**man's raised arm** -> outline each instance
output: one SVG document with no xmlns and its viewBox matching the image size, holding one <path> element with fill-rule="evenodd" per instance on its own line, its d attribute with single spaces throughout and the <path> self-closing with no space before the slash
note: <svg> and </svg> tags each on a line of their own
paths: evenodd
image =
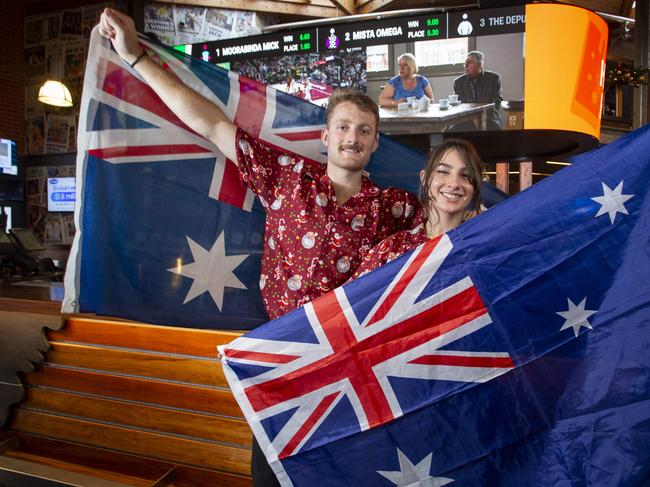
<svg viewBox="0 0 650 487">
<path fill-rule="evenodd" d="M 162 100 L 182 121 L 196 132 L 212 141 L 224 154 L 228 158 L 237 164 L 237 158 L 235 145 L 236 127 L 226 116 L 219 107 L 199 94 L 171 75 L 146 55 L 138 42 L 133 20 L 129 17 L 117 11 L 106 8 L 100 18 L 99 31 L 102 36 L 110 39 L 118 55 L 126 62 L 133 66 Z"/>
</svg>

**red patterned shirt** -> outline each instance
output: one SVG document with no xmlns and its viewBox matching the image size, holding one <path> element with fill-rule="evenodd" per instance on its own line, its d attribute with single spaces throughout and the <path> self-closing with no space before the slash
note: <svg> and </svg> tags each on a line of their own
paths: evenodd
<svg viewBox="0 0 650 487">
<path fill-rule="evenodd" d="M 396 188 L 380 189 L 364 175 L 361 190 L 342 205 L 337 205 L 335 191 L 326 172 L 327 166 L 265 143 L 238 129 L 236 143 L 240 175 L 244 183 L 257 194 L 266 212 L 265 240 L 261 274 L 259 283 L 266 310 L 272 320 L 337 287 L 347 281 L 361 261 L 363 254 L 387 236 L 406 228 L 410 228 L 419 223 L 421 213 L 416 198 L 408 192 Z"/>
<path fill-rule="evenodd" d="M 355 279 L 393 260 L 424 242 L 428 241 L 429 237 L 427 236 L 424 222 L 411 230 L 405 230 L 394 234 L 385 239 L 366 253 L 361 263 L 357 269 L 353 274 L 352 279 Z"/>
</svg>

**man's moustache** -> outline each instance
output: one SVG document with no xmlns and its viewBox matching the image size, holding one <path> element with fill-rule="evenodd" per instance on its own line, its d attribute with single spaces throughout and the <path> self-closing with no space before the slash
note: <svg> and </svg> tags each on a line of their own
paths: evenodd
<svg viewBox="0 0 650 487">
<path fill-rule="evenodd" d="M 360 145 L 356 144 L 350 144 L 346 145 L 342 145 L 340 146 L 341 150 L 346 150 L 353 149 L 351 150 L 361 151 L 362 149 L 362 147 Z"/>
</svg>

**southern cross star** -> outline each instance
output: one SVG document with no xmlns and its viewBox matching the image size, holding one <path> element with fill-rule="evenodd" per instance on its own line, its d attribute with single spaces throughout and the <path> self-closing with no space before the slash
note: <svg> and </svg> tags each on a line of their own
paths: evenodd
<svg viewBox="0 0 650 487">
<path fill-rule="evenodd" d="M 248 289 L 234 274 L 233 270 L 237 268 L 241 262 L 247 258 L 249 254 L 228 256 L 225 255 L 225 239 L 223 231 L 209 251 L 193 241 L 190 237 L 186 237 L 194 259 L 192 263 L 168 269 L 168 271 L 190 278 L 194 280 L 183 302 L 185 304 L 205 292 L 209 292 L 220 312 L 223 305 L 224 288 L 228 287 L 240 289 Z"/>
<path fill-rule="evenodd" d="M 611 224 L 613 224 L 617 213 L 628 214 L 628 212 L 624 205 L 625 202 L 634 196 L 634 194 L 622 194 L 623 182 L 622 180 L 613 190 L 607 186 L 603 181 L 602 185 L 603 191 L 603 196 L 594 197 L 590 198 L 601 205 L 595 217 L 601 216 L 606 213 L 609 214 Z"/>
<path fill-rule="evenodd" d="M 560 331 L 564 330 L 568 328 L 572 328 L 576 337 L 578 336 L 581 327 L 585 327 L 589 329 L 593 329 L 587 319 L 592 315 L 598 311 L 596 310 L 585 310 L 586 302 L 586 296 L 578 305 L 574 304 L 571 299 L 567 298 L 568 304 L 568 310 L 561 312 L 555 312 L 559 315 L 566 319 Z"/>
<path fill-rule="evenodd" d="M 430 472 L 432 457 L 432 453 L 429 454 L 415 466 L 404 453 L 398 447 L 397 451 L 400 471 L 376 471 L 381 475 L 390 481 L 396 486 L 401 487 L 439 487 L 453 482 L 453 479 L 442 477 L 431 477 Z"/>
</svg>

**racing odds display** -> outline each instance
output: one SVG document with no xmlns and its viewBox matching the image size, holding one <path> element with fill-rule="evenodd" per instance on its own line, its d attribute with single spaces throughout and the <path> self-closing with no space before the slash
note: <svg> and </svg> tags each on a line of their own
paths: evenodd
<svg viewBox="0 0 650 487">
<path fill-rule="evenodd" d="M 525 28 L 525 6 L 517 7 L 426 15 L 420 15 L 318 27 L 309 29 L 300 29 L 258 36 L 192 44 L 192 55 L 214 63 L 223 63 L 248 57 L 277 56 L 293 53 L 325 53 L 341 49 L 418 41 L 524 32 Z"/>
</svg>

